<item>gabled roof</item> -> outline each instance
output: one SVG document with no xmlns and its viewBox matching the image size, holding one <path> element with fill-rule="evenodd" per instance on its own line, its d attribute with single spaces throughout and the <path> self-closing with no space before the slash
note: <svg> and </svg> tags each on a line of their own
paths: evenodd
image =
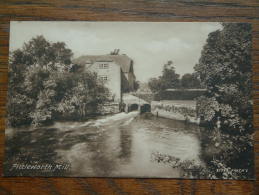
<svg viewBox="0 0 259 195">
<path fill-rule="evenodd" d="M 77 58 L 73 60 L 72 59 L 73 63 L 80 65 L 83 65 L 96 62 L 99 61 L 104 62 L 108 62 L 113 61 L 120 66 L 123 72 L 126 73 L 130 72 L 131 67 L 131 63 L 132 61 L 127 55 L 123 54 L 124 55 L 85 55 Z"/>
</svg>

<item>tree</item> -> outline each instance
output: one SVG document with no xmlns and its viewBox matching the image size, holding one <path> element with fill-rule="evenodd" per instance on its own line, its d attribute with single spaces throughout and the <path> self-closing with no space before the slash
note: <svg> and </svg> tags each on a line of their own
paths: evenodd
<svg viewBox="0 0 259 195">
<path fill-rule="evenodd" d="M 223 29 L 210 33 L 208 37 L 207 42 L 202 51 L 199 63 L 194 67 L 201 80 L 208 90 L 207 94 L 203 99 L 203 101 L 215 101 L 217 106 L 217 107 L 205 109 L 202 108 L 204 116 L 211 118 L 213 122 L 219 117 L 223 126 L 226 131 L 239 132 L 247 132 L 251 131 L 252 117 L 251 107 L 252 109 L 251 100 L 252 82 L 251 77 L 252 73 L 251 54 L 251 25 L 240 23 L 231 23 L 227 24 L 223 24 Z"/>
<path fill-rule="evenodd" d="M 138 90 L 140 86 L 140 82 L 138 81 L 134 81 L 134 91 L 137 91 Z"/>
<path fill-rule="evenodd" d="M 24 87 L 22 84 L 24 82 L 26 73 L 26 69 L 27 67 L 25 63 L 24 54 L 22 50 L 18 49 L 16 50 L 10 54 L 9 59 L 9 70 L 8 75 L 9 79 L 8 88 L 8 102 L 7 107 L 8 113 L 8 125 L 15 126 L 13 127 L 18 126 L 22 124 L 29 124 L 31 121 L 29 114 L 33 109 L 33 105 L 34 103 L 33 99 L 32 99 L 25 94 Z"/>
<path fill-rule="evenodd" d="M 98 112 L 100 106 L 107 98 L 108 91 L 103 84 L 99 82 L 95 74 L 80 71 L 79 66 L 71 64 L 72 51 L 66 47 L 65 43 L 61 42 L 53 43 L 48 42 L 43 36 L 37 36 L 24 44 L 23 48 L 11 52 L 10 59 L 9 82 L 8 121 L 10 126 L 16 127 L 27 124 L 39 125 L 51 123 L 53 120 L 65 118 L 70 119 L 84 119 L 92 112 Z"/>
<path fill-rule="evenodd" d="M 161 85 L 162 89 L 175 88 L 179 88 L 180 84 L 180 80 L 179 79 L 180 75 L 175 73 L 175 68 L 172 61 L 168 61 L 164 66 L 163 70 L 162 74 L 163 73 L 161 77 L 160 76 L 161 81 Z"/>
<path fill-rule="evenodd" d="M 197 88 L 195 89 L 201 88 L 200 80 L 198 79 L 196 74 L 192 73 L 194 74 L 192 74 L 186 73 L 188 74 L 184 74 L 181 79 L 180 81 L 181 85 L 182 88 L 186 89 L 190 88 L 194 89 Z"/>
<path fill-rule="evenodd" d="M 37 37 L 31 39 L 28 43 L 25 43 L 22 49 L 22 56 L 20 56 L 24 64 L 29 65 L 33 65 L 37 64 L 41 66 L 45 66 L 50 63 L 52 65 L 56 63 L 60 63 L 66 65 L 72 64 L 71 63 L 71 58 L 73 54 L 70 49 L 66 48 L 66 47 L 65 43 L 61 42 L 51 43 L 46 40 L 43 36 L 35 36 Z"/>
<path fill-rule="evenodd" d="M 171 88 L 179 88 L 180 85 L 179 74 L 176 74 L 174 66 L 172 61 L 168 61 L 164 66 L 163 68 L 162 75 L 157 78 L 151 78 L 148 83 L 148 84 L 150 88 L 153 93 L 160 93 L 166 89 Z"/>
<path fill-rule="evenodd" d="M 150 89 L 153 93 L 156 93 L 161 90 L 161 80 L 156 78 L 151 78 L 148 83 L 148 85 Z"/>
<path fill-rule="evenodd" d="M 208 121 L 210 128 L 207 129 L 208 133 L 204 135 L 203 140 L 206 140 L 206 144 L 203 148 L 205 154 L 204 157 L 208 163 L 207 167 L 220 178 L 237 179 L 242 179 L 252 177 L 254 172 L 253 165 L 253 150 L 251 136 L 253 132 L 252 123 L 252 104 L 251 100 L 252 90 L 251 40 L 251 34 L 252 30 L 250 24 L 240 23 L 229 23 L 223 24 L 223 29 L 210 33 L 206 43 L 202 51 L 199 63 L 195 66 L 195 70 L 201 80 L 202 84 L 206 87 L 207 93 L 197 101 L 198 115 Z M 248 173 L 238 174 L 231 173 L 231 169 L 248 169 Z M 224 167 L 225 170 L 230 170 L 229 174 L 224 172 L 219 174 L 216 170 Z"/>
<path fill-rule="evenodd" d="M 78 120 L 82 120 L 86 118 L 90 115 L 96 115 L 100 109 L 100 105 L 107 101 L 107 97 L 109 97 L 109 90 L 105 87 L 104 87 L 103 83 L 99 81 L 97 75 L 93 73 L 89 72 L 85 72 L 80 74 L 76 73 L 70 74 L 66 76 L 68 77 L 62 81 L 68 83 L 73 83 L 71 87 L 66 91 L 61 101 L 58 106 L 57 110 L 62 117 L 63 118 L 71 120 L 72 119 Z"/>
</svg>

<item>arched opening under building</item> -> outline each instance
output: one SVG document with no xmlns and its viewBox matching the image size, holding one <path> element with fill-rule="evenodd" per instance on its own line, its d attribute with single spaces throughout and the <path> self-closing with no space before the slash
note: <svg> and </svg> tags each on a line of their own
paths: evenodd
<svg viewBox="0 0 259 195">
<path fill-rule="evenodd" d="M 138 110 L 138 106 L 139 108 L 138 104 L 133 104 L 129 105 L 129 107 L 128 111 L 130 112 L 133 111 Z"/>
<path fill-rule="evenodd" d="M 140 108 L 140 113 L 151 112 L 151 108 L 150 104 L 143 104 Z"/>
</svg>

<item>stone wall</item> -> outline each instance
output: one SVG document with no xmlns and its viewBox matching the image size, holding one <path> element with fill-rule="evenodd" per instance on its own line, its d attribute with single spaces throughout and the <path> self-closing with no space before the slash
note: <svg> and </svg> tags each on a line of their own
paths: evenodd
<svg viewBox="0 0 259 195">
<path fill-rule="evenodd" d="M 102 106 L 101 110 L 101 114 L 113 114 L 118 113 L 120 112 L 119 107 L 119 103 L 111 102 L 113 103 L 107 103 Z"/>
<path fill-rule="evenodd" d="M 185 121 L 198 124 L 200 123 L 200 119 L 197 117 L 196 106 L 196 102 L 194 101 L 152 101 L 151 104 L 151 113 L 156 116 L 172 119 Z"/>
</svg>

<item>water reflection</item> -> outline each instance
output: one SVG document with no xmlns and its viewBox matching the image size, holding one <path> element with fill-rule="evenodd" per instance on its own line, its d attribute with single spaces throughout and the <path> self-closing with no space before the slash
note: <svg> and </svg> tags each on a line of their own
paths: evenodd
<svg viewBox="0 0 259 195">
<path fill-rule="evenodd" d="M 125 161 L 129 161 L 131 157 L 132 140 L 132 131 L 130 131 L 126 128 L 121 128 L 120 131 L 120 147 L 119 158 L 125 160 Z"/>
<path fill-rule="evenodd" d="M 41 162 L 69 162 L 72 166 L 70 171 L 55 173 L 56 175 L 61 174 L 68 176 L 111 176 L 115 177 L 119 176 L 126 177 L 132 176 L 143 177 L 180 177 L 182 174 L 179 166 L 172 166 L 172 163 L 161 163 L 152 159 L 155 153 L 167 158 L 176 159 L 180 162 L 192 162 L 196 165 L 201 165 L 202 163 L 199 157 L 200 152 L 199 127 L 193 124 L 186 124 L 183 122 L 154 117 L 149 115 L 138 115 L 137 111 L 128 114 L 122 113 L 113 116 L 103 117 L 99 119 L 80 123 L 57 123 L 52 127 L 20 131 L 9 137 L 7 144 L 7 156 L 9 160 L 18 161 L 13 157 L 21 155 L 22 152 L 27 151 L 23 155 L 31 159 L 36 159 Z M 22 175 L 31 175 L 27 172 L 23 172 Z M 35 175 L 45 175 L 40 172 Z"/>
</svg>

